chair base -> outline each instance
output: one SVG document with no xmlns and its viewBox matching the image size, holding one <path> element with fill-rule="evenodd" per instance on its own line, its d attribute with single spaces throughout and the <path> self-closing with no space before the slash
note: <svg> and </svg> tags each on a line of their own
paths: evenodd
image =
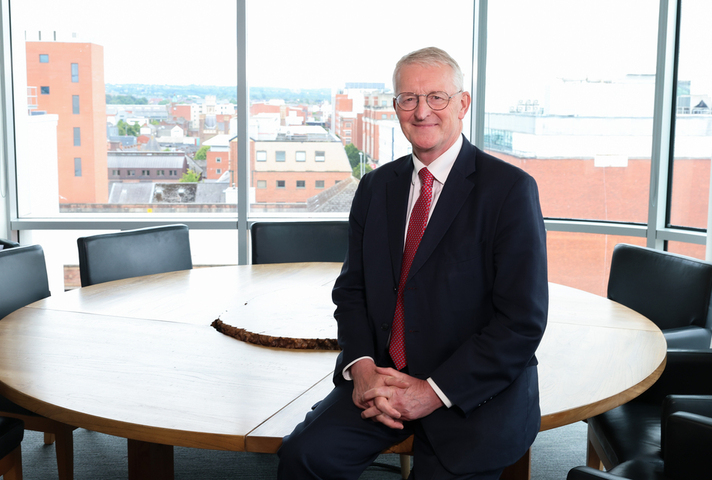
<svg viewBox="0 0 712 480">
<path fill-rule="evenodd" d="M 18 445 L 18 447 L 2 459 L 0 459 L 0 475 L 3 475 L 4 480 L 22 480 L 23 476 L 22 471 L 22 463 L 21 446 Z"/>
</svg>

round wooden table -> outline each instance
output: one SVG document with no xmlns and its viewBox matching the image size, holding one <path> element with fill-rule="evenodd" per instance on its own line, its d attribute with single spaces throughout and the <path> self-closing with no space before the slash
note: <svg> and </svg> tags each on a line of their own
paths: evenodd
<svg viewBox="0 0 712 480">
<path fill-rule="evenodd" d="M 272 348 L 245 343 L 218 332 L 211 325 L 217 318 L 230 325 L 273 336 L 335 337 L 336 327 L 329 293 L 341 266 L 330 262 L 201 268 L 116 281 L 57 294 L 16 311 L 0 322 L 0 393 L 25 408 L 64 423 L 129 439 L 129 478 L 173 478 L 172 446 L 271 453 L 279 448 L 282 439 L 331 388 L 331 377 L 337 352 Z M 538 352 L 543 431 L 588 418 L 636 397 L 656 380 L 665 366 L 666 344 L 661 331 L 644 317 L 610 300 L 575 289 L 550 283 L 549 324 Z"/>
</svg>

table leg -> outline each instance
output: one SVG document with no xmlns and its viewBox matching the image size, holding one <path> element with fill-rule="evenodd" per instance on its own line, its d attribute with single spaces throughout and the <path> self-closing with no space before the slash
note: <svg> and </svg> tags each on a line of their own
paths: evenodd
<svg viewBox="0 0 712 480">
<path fill-rule="evenodd" d="M 531 480 L 531 447 L 525 454 L 525 455 L 512 465 L 506 468 L 501 475 L 500 480 Z"/>
<path fill-rule="evenodd" d="M 129 480 L 174 480 L 174 472 L 173 446 L 152 443 L 128 439 L 128 474 Z"/>
</svg>

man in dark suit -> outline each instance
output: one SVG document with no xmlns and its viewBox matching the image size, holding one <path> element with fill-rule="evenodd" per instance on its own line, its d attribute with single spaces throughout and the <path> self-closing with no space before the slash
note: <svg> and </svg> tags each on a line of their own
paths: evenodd
<svg viewBox="0 0 712 480">
<path fill-rule="evenodd" d="M 414 153 L 379 167 L 361 180 L 351 208 L 348 255 L 333 290 L 341 351 L 336 364 L 333 390 L 286 439 L 280 451 L 279 478 L 357 478 L 382 450 L 414 434 L 414 466 L 411 476 L 417 479 L 498 479 L 503 469 L 518 460 L 531 445 L 541 425 L 535 352 L 545 329 L 548 307 L 545 231 L 535 181 L 525 172 L 478 150 L 461 135 L 462 121 L 471 104 L 459 66 L 447 53 L 434 47 L 410 53 L 400 60 L 394 72 L 395 108 L 403 131 Z"/>
</svg>

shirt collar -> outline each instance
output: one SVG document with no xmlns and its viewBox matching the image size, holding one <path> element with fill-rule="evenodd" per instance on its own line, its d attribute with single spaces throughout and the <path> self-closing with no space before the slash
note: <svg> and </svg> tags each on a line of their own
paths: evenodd
<svg viewBox="0 0 712 480">
<path fill-rule="evenodd" d="M 462 135 L 459 135 L 455 143 L 445 152 L 427 166 L 433 176 L 439 183 L 444 184 L 455 161 L 462 147 L 463 141 Z M 412 183 L 415 184 L 416 179 L 420 170 L 426 166 L 419 160 L 415 154 L 412 154 L 414 168 L 412 176 Z"/>
</svg>

